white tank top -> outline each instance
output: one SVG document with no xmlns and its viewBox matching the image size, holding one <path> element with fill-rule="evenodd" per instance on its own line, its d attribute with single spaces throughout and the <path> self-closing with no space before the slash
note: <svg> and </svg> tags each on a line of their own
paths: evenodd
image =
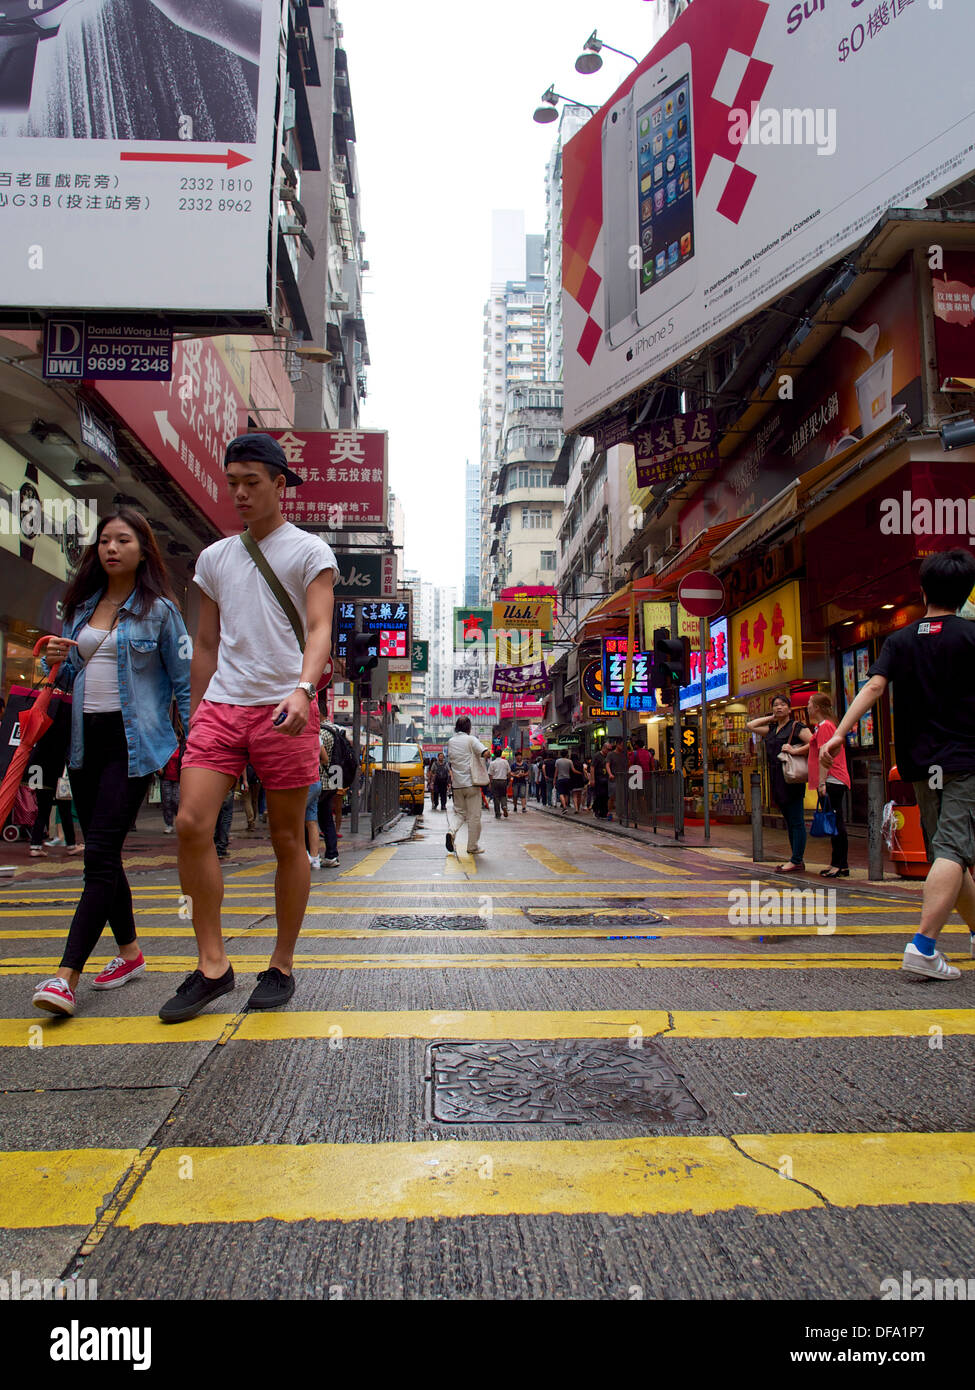
<svg viewBox="0 0 975 1390">
<path fill-rule="evenodd" d="M 104 630 L 95 629 L 87 623 L 78 634 L 78 650 L 82 660 L 86 661 L 83 713 L 119 711 L 121 707 L 118 683 L 118 668 L 117 628 L 106 637 Z"/>
</svg>

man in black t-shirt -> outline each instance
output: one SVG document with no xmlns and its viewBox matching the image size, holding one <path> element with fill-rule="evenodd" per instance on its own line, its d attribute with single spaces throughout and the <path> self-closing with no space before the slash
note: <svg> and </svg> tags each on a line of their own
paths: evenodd
<svg viewBox="0 0 975 1390">
<path fill-rule="evenodd" d="M 973 932 L 971 953 L 975 956 L 975 885 L 969 872 L 975 863 L 975 623 L 956 616 L 975 586 L 975 556 L 960 548 L 927 557 L 921 565 L 919 577 L 926 606 L 925 618 L 889 636 L 868 674 L 868 679 L 819 756 L 827 769 L 846 737 L 892 682 L 895 747 L 899 776 L 913 783 L 931 868 L 925 883 L 920 930 L 904 950 L 903 970 L 939 980 L 956 979 L 961 975 L 935 948 L 937 936 L 955 907 Z"/>
<path fill-rule="evenodd" d="M 544 802 L 546 806 L 552 805 L 556 770 L 556 760 L 548 751 L 543 759 L 544 793 Z"/>
</svg>

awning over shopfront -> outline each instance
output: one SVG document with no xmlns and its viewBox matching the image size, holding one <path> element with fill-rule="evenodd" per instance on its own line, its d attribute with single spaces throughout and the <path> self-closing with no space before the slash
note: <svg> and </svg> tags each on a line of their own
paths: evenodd
<svg viewBox="0 0 975 1390">
<path fill-rule="evenodd" d="M 795 480 L 761 507 L 750 517 L 743 521 L 712 549 L 710 559 L 712 566 L 718 570 L 728 565 L 786 521 L 797 517 L 799 480 Z"/>
<path fill-rule="evenodd" d="M 729 521 L 715 524 L 703 531 L 688 545 L 683 548 L 662 573 L 652 576 L 646 581 L 637 581 L 638 589 L 642 583 L 664 594 L 675 594 L 681 578 L 694 570 L 708 567 L 714 549 L 733 532 L 742 526 L 740 517 Z"/>
</svg>

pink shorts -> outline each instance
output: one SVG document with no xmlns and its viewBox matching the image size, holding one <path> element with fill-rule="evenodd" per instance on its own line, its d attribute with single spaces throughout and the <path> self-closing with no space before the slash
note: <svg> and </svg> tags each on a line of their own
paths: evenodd
<svg viewBox="0 0 975 1390">
<path fill-rule="evenodd" d="M 238 778 L 249 762 L 268 790 L 306 789 L 319 778 L 319 714 L 317 699 L 311 702 L 308 723 L 298 736 L 290 736 L 273 727 L 271 716 L 276 705 L 242 706 L 201 701 L 192 717 L 182 766 L 208 769 Z"/>
</svg>

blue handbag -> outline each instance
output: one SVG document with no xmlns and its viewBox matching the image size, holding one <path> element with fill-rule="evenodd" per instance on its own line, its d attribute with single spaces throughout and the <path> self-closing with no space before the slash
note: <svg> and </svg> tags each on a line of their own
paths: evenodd
<svg viewBox="0 0 975 1390">
<path fill-rule="evenodd" d="M 817 810 L 813 814 L 809 835 L 813 837 L 834 837 L 837 833 L 836 815 L 822 796 L 818 796 Z"/>
</svg>

